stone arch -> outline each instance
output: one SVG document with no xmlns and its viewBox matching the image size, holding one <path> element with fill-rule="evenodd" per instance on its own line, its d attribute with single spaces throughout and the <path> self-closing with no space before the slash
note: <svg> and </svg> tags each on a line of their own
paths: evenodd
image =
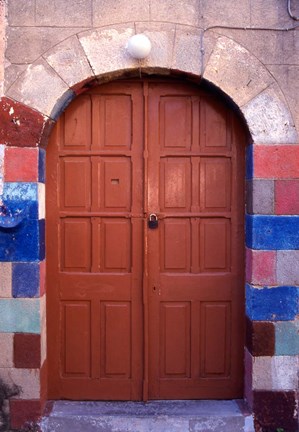
<svg viewBox="0 0 299 432">
<path fill-rule="evenodd" d="M 129 72 L 140 69 L 146 73 L 169 73 L 173 71 L 187 74 L 198 80 L 205 79 L 221 90 L 239 107 L 246 121 L 254 143 L 262 144 L 273 143 L 296 143 L 298 138 L 292 117 L 282 93 L 274 79 L 267 69 L 253 54 L 230 38 L 216 35 L 191 26 L 157 22 L 153 23 L 122 24 L 81 32 L 64 40 L 46 52 L 20 75 L 7 91 L 7 97 L 32 109 L 43 118 L 43 127 L 39 129 L 40 135 L 48 129 L 44 125 L 55 120 L 66 105 L 91 82 L 98 83 L 115 78 Z M 151 39 L 153 48 L 149 57 L 141 62 L 130 57 L 125 48 L 126 42 L 136 32 L 144 32 Z M 38 142 L 26 145 L 38 145 L 42 140 Z"/>
</svg>

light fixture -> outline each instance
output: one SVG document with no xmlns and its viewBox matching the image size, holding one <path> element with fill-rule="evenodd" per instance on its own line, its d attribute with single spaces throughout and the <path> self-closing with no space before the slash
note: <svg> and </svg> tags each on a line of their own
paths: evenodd
<svg viewBox="0 0 299 432">
<path fill-rule="evenodd" d="M 143 59 L 147 57 L 150 53 L 151 49 L 151 43 L 149 39 L 146 35 L 142 34 L 137 34 L 133 36 L 128 40 L 126 47 L 126 48 L 131 56 L 136 59 Z"/>
</svg>

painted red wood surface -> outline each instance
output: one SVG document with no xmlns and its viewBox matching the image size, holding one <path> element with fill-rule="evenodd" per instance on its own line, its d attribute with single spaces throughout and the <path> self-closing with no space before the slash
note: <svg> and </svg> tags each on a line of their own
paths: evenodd
<svg viewBox="0 0 299 432">
<path fill-rule="evenodd" d="M 109 83 L 99 87 L 77 98 L 64 113 L 53 132 L 47 155 L 47 278 L 49 330 L 49 398 L 122 400 L 200 398 L 230 398 L 242 396 L 244 277 L 243 243 L 244 185 L 244 137 L 235 115 L 213 96 L 191 85 L 178 82 L 146 80 Z M 149 229 L 147 223 L 150 213 L 158 214 L 158 229 Z"/>
</svg>

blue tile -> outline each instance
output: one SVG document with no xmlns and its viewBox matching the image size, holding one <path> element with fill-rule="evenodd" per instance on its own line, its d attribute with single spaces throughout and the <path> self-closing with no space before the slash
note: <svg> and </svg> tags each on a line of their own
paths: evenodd
<svg viewBox="0 0 299 432">
<path fill-rule="evenodd" d="M 248 179 L 248 180 L 253 178 L 253 145 L 248 145 L 246 148 L 246 179 Z"/>
<path fill-rule="evenodd" d="M 246 245 L 250 248 L 260 250 L 295 250 L 299 249 L 299 216 L 272 216 L 250 215 L 246 215 Z"/>
<path fill-rule="evenodd" d="M 40 243 L 39 220 L 24 219 L 16 228 L 0 228 L 0 261 L 4 261 L 13 262 L 17 261 L 30 262 L 39 261 L 40 253 Z M 42 231 L 42 240 L 44 243 L 44 235 Z M 44 230 L 43 225 L 42 223 L 40 227 Z"/>
<path fill-rule="evenodd" d="M 38 168 L 38 181 L 44 183 L 45 183 L 46 168 L 45 161 L 46 153 L 44 149 L 39 149 L 39 153 Z"/>
<path fill-rule="evenodd" d="M 30 298 L 39 296 L 39 263 L 23 263 L 12 263 L 12 289 L 13 297 L 18 298 Z"/>
<path fill-rule="evenodd" d="M 291 322 L 280 322 L 275 324 L 275 355 L 289 355 L 287 356 L 299 355 L 299 321 L 295 321 Z"/>
<path fill-rule="evenodd" d="M 8 213 L 13 215 L 21 212 L 25 212 L 27 217 L 31 219 L 38 219 L 38 183 L 9 182 L 8 182 L 4 183 L 3 196 L 3 203 Z"/>
<path fill-rule="evenodd" d="M 0 299 L 0 332 L 11 333 L 15 333 L 19 332 L 24 333 L 31 333 L 40 334 L 40 299 Z"/>
<path fill-rule="evenodd" d="M 289 321 L 294 319 L 299 312 L 299 291 L 298 287 L 288 286 L 275 287 L 271 288 L 265 287 L 261 289 L 255 288 L 248 284 L 246 286 L 246 314 L 251 320 L 262 321 Z"/>
<path fill-rule="evenodd" d="M 40 219 L 39 222 L 39 257 L 40 261 L 43 261 L 45 258 L 45 221 L 44 219 Z"/>
</svg>

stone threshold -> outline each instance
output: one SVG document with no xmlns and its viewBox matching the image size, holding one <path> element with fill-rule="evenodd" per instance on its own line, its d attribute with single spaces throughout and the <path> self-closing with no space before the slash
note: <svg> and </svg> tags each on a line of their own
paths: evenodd
<svg viewBox="0 0 299 432">
<path fill-rule="evenodd" d="M 40 425 L 42 432 L 150 432 L 227 432 L 254 432 L 253 419 L 242 400 L 212 400 L 185 400 L 183 401 L 162 401 L 136 402 L 98 402 L 56 401 L 48 404 L 48 415 L 42 418 Z"/>
</svg>

